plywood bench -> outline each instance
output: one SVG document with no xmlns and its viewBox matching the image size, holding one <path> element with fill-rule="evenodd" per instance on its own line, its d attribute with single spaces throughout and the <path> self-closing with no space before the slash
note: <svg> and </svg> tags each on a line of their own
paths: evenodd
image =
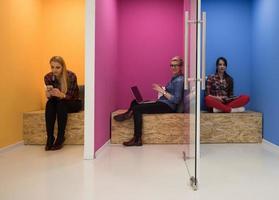
<svg viewBox="0 0 279 200">
<path fill-rule="evenodd" d="M 148 114 L 143 116 L 143 134 L 142 138 L 144 143 L 149 144 L 181 144 L 187 142 L 184 133 L 184 127 L 188 126 L 187 120 L 189 122 L 188 115 L 180 114 Z M 126 111 L 124 110 L 118 110 L 112 113 L 111 126 L 111 144 L 120 144 L 132 138 L 134 132 L 134 128 L 133 119 L 130 119 L 122 122 L 118 122 L 113 119 L 113 115 L 114 116 Z"/>
<path fill-rule="evenodd" d="M 201 112 L 201 142 L 204 143 L 262 143 L 262 113 L 250 111 L 239 113 L 215 113 Z"/>
<path fill-rule="evenodd" d="M 46 137 L 45 116 L 45 112 L 46 111 L 43 110 L 39 111 L 27 112 L 23 113 L 23 136 L 24 144 L 45 144 L 46 142 Z M 65 144 L 83 144 L 84 142 L 84 113 L 82 110 L 81 112 L 68 114 L 68 119 L 66 128 L 65 133 L 66 141 L 65 139 Z M 57 123 L 55 126 L 55 131 L 58 131 L 57 130 Z M 57 134 L 56 132 L 54 133 Z"/>
<path fill-rule="evenodd" d="M 211 113 L 201 112 L 201 143 L 260 143 L 262 140 L 262 114 L 257 112 L 248 112 L 241 113 Z M 143 120 L 143 142 L 147 144 L 180 144 L 189 142 L 189 135 L 185 135 L 185 131 L 189 134 L 189 114 L 173 113 L 171 114 L 152 114 L 144 115 Z M 46 138 L 44 111 L 27 112 L 23 114 L 23 138 L 25 144 L 45 144 Z M 83 144 L 84 124 L 84 112 L 83 112 L 69 114 L 65 135 L 66 139 L 65 144 Z M 133 134 L 133 121 L 132 119 L 122 122 L 117 122 L 112 119 L 111 124 L 111 143 L 115 144 L 119 144 L 130 139 Z M 112 117 L 117 114 L 124 112 L 124 110 L 119 110 L 112 113 Z"/>
<path fill-rule="evenodd" d="M 201 143 L 260 143 L 262 140 L 262 114 L 257 112 L 248 111 L 241 113 L 213 113 L 201 112 Z M 189 142 L 189 114 L 173 113 L 169 114 L 147 114 L 143 116 L 143 143 L 148 144 L 180 144 Z M 124 110 L 118 110 L 112 113 L 111 126 L 111 144 L 120 144 L 130 139 L 133 135 L 133 119 L 130 119 L 123 122 L 118 122 L 113 119 L 113 116 L 126 111 Z"/>
</svg>

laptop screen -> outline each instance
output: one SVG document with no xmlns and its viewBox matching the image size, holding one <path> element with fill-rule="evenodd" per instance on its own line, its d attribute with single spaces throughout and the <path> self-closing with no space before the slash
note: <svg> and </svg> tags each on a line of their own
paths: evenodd
<svg viewBox="0 0 279 200">
<path fill-rule="evenodd" d="M 137 86 L 132 86 L 134 87 L 131 87 L 132 92 L 137 102 L 142 102 L 143 100 L 142 96 L 141 95 Z"/>
</svg>

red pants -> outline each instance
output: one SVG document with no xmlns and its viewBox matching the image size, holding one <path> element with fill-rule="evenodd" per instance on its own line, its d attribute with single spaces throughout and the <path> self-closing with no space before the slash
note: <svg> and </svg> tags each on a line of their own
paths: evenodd
<svg viewBox="0 0 279 200">
<path fill-rule="evenodd" d="M 245 105 L 249 102 L 249 96 L 245 95 L 240 95 L 239 97 L 228 103 L 223 103 L 219 101 L 213 97 L 211 96 L 206 96 L 205 99 L 205 103 L 208 108 L 215 108 L 227 113 L 231 112 L 232 107 L 233 108 L 236 108 L 241 107 Z"/>
</svg>

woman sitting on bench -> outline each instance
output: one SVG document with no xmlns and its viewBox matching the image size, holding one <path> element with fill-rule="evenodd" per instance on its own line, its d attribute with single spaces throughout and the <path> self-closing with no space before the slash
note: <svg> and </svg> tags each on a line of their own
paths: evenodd
<svg viewBox="0 0 279 200">
<path fill-rule="evenodd" d="M 136 100 L 131 101 L 130 107 L 127 112 L 114 116 L 115 121 L 123 121 L 132 117 L 133 115 L 134 123 L 134 134 L 133 138 L 129 141 L 123 143 L 124 146 L 141 146 L 142 144 L 141 135 L 142 137 L 142 114 L 167 113 L 172 113 L 176 112 L 176 108 L 183 98 L 183 92 L 184 78 L 182 73 L 183 61 L 180 57 L 176 56 L 176 57 L 172 58 L 170 63 L 171 69 L 173 75 L 171 80 L 167 85 L 165 89 L 157 84 L 153 84 L 153 89 L 158 92 L 162 94 L 162 95 L 156 102 L 152 103 L 143 103 L 139 104 Z"/>
<path fill-rule="evenodd" d="M 242 112 L 245 110 L 243 106 L 247 104 L 249 101 L 249 96 L 245 95 L 235 96 L 233 96 L 233 80 L 231 76 L 227 74 L 226 70 L 227 68 L 227 61 L 225 58 L 221 57 L 217 59 L 216 64 L 216 73 L 213 75 L 209 76 L 206 82 L 206 92 L 205 103 L 210 112 L 227 112 L 225 113 L 234 112 Z"/>
<path fill-rule="evenodd" d="M 45 75 L 44 80 L 47 88 L 46 92 L 46 96 L 48 100 L 46 104 L 45 117 L 46 122 L 47 138 L 47 142 L 45 148 L 46 151 L 51 150 L 57 150 L 62 148 L 65 139 L 64 137 L 67 120 L 67 114 L 80 111 L 82 106 L 81 101 L 79 98 L 79 90 L 77 82 L 77 78 L 74 73 L 66 69 L 66 65 L 62 57 L 58 56 L 55 56 L 50 59 L 51 72 Z M 57 116 L 58 128 L 58 133 L 55 141 L 54 134 L 54 126 L 56 119 Z"/>
</svg>

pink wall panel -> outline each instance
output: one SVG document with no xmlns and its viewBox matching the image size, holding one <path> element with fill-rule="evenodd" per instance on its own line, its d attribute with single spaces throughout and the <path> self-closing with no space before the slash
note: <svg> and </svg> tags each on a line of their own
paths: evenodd
<svg viewBox="0 0 279 200">
<path fill-rule="evenodd" d="M 183 14 L 184 0 L 119 0 L 119 20 L 118 39 L 119 43 L 118 48 L 118 74 L 119 72 L 118 78 L 117 93 L 119 94 L 117 98 L 117 108 L 125 108 L 129 106 L 129 104 L 133 97 L 130 91 L 130 87 L 134 85 L 138 85 L 145 99 L 154 99 L 157 95 L 152 89 L 152 83 L 157 83 L 165 85 L 171 76 L 169 64 L 170 58 L 176 55 L 180 55 L 183 56 Z"/>
<path fill-rule="evenodd" d="M 101 147 L 105 142 L 109 140 L 110 136 L 110 112 L 115 109 L 116 105 L 117 94 L 115 93 L 116 89 L 117 61 L 117 0 L 96 0 L 96 44 L 95 49 L 96 53 L 95 70 L 95 151 Z"/>
<path fill-rule="evenodd" d="M 170 58 L 176 55 L 183 56 L 184 34 L 183 16 L 184 4 L 184 0 L 96 0 L 96 44 L 95 49 L 96 53 L 95 76 L 95 151 L 108 141 L 110 136 L 110 113 L 118 108 L 127 108 L 130 102 L 133 98 L 129 88 L 134 85 L 138 85 L 144 97 L 148 99 L 154 99 L 157 95 L 152 89 L 152 83 L 157 83 L 165 85 L 171 77 L 169 62 Z"/>
</svg>

